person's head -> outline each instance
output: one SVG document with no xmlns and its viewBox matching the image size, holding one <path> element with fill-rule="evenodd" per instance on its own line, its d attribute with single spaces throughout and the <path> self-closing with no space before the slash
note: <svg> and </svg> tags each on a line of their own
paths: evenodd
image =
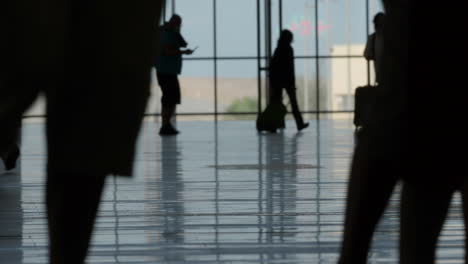
<svg viewBox="0 0 468 264">
<path fill-rule="evenodd" d="M 278 41 L 278 45 L 290 45 L 293 41 L 293 34 L 290 30 L 284 29 L 286 30 L 282 30 Z"/>
<path fill-rule="evenodd" d="M 168 26 L 172 29 L 175 30 L 179 30 L 182 24 L 182 20 L 181 16 L 180 16 L 176 14 L 172 15 L 168 22 Z"/>
<path fill-rule="evenodd" d="M 382 12 L 378 12 L 374 17 L 373 21 L 375 30 L 378 31 L 380 31 L 383 27 L 385 18 L 385 14 Z"/>
</svg>

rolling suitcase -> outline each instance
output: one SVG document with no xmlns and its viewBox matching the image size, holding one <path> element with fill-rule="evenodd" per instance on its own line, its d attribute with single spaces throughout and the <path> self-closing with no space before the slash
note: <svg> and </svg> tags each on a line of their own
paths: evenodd
<svg viewBox="0 0 468 264">
<path fill-rule="evenodd" d="M 259 132 L 263 131 L 276 132 L 276 129 L 283 128 L 285 127 L 285 117 L 287 113 L 287 110 L 285 105 L 281 103 L 275 103 L 273 104 L 269 104 L 263 112 L 258 115 L 256 122 L 256 127 Z"/>
</svg>

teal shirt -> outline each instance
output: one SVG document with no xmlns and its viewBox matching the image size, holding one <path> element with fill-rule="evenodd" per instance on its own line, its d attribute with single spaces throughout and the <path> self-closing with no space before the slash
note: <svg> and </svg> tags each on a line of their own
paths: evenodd
<svg viewBox="0 0 468 264">
<path fill-rule="evenodd" d="M 164 55 L 163 52 L 165 46 L 170 45 L 178 50 L 183 47 L 187 47 L 187 44 L 183 38 L 180 33 L 171 30 L 162 25 L 160 33 L 160 42 L 158 54 L 155 65 L 157 72 L 160 73 L 178 75 L 181 73 L 182 67 L 182 55 L 171 55 L 173 56 Z"/>
</svg>

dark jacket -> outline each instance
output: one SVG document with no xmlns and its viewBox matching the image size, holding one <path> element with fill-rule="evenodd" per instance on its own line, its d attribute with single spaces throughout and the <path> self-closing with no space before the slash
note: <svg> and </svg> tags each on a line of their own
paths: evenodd
<svg viewBox="0 0 468 264">
<path fill-rule="evenodd" d="M 270 79 L 273 84 L 280 86 L 284 88 L 291 88 L 295 87 L 295 78 L 294 55 L 293 48 L 288 44 L 279 44 L 274 53 L 272 58 L 270 62 Z"/>
</svg>

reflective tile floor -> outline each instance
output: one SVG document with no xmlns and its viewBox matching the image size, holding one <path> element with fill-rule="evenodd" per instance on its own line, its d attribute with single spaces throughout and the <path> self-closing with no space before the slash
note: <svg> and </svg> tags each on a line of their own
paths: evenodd
<svg viewBox="0 0 468 264">
<path fill-rule="evenodd" d="M 348 169 L 353 146 L 353 129 L 351 118 L 347 119 L 312 121 L 311 126 L 301 133 L 296 133 L 294 125 L 290 120 L 282 133 L 264 135 L 256 133 L 253 121 L 221 121 L 217 123 L 206 121 L 180 121 L 177 126 L 182 132 L 179 136 L 163 138 L 158 135 L 159 124 L 151 121 L 145 123 L 138 145 L 135 176 L 130 179 L 109 177 L 88 259 L 91 264 L 106 263 L 219 263 L 260 264 L 336 263 L 341 238 Z M 45 156 L 42 124 L 26 123 L 24 127 L 20 170 L 0 176 L 0 263 L 47 263 L 47 231 L 43 197 Z M 399 194 L 397 190 L 376 234 L 369 263 L 397 263 L 398 213 L 397 207 Z M 463 228 L 459 196 L 454 199 L 449 219 L 446 223 L 438 254 L 440 263 L 462 263 Z"/>
</svg>

